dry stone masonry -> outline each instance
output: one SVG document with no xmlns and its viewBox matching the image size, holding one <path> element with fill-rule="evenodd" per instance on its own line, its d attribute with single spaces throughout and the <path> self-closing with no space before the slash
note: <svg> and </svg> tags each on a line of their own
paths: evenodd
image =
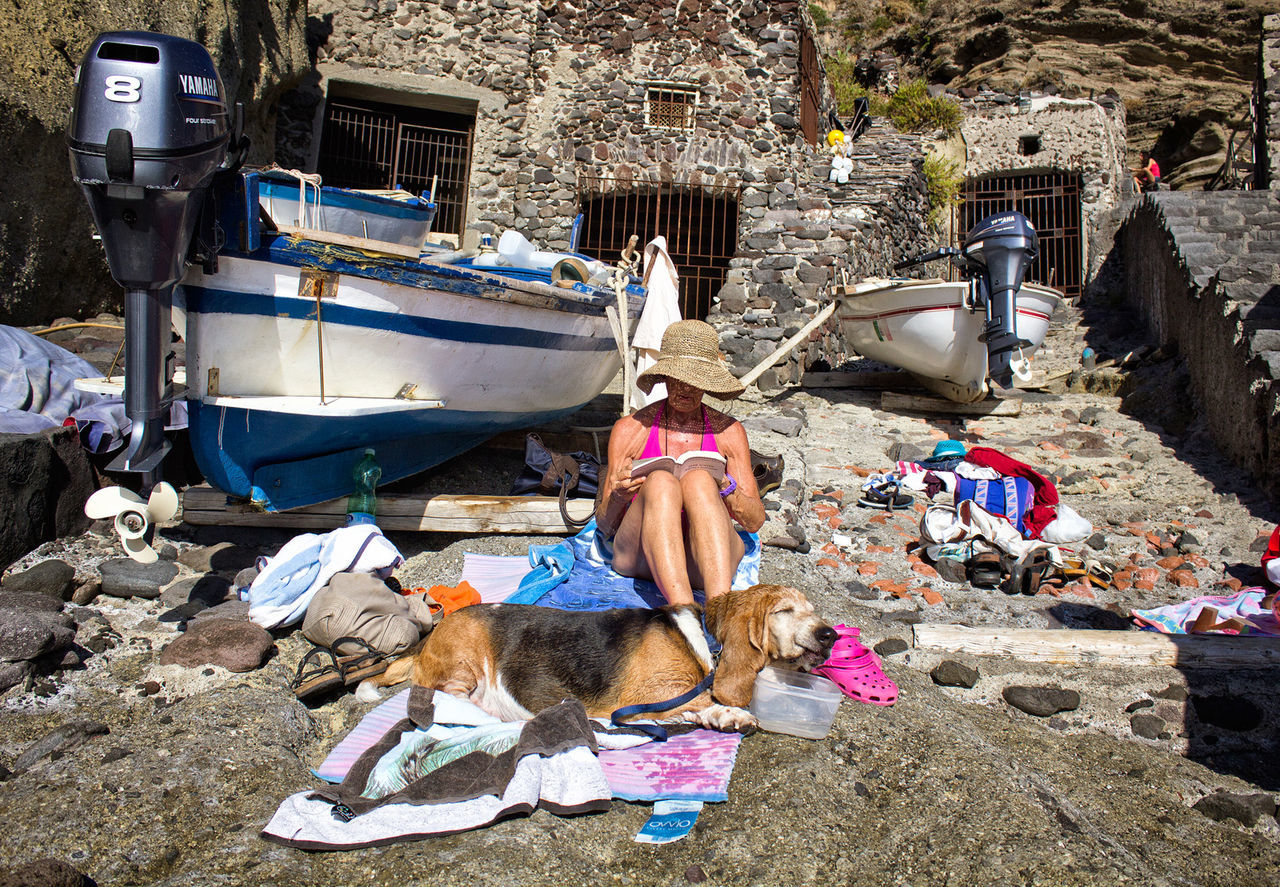
<svg viewBox="0 0 1280 887">
<path fill-rule="evenodd" d="M 317 73 L 281 103 L 277 157 L 281 165 L 315 169 L 325 96 L 356 94 L 404 104 L 475 113 L 465 245 L 484 234 L 514 228 L 548 249 L 567 249 L 585 181 L 604 181 L 613 194 L 664 186 L 738 194 L 737 241 L 724 285 L 711 305 L 708 319 L 720 330 L 724 349 L 739 372 L 753 366 L 818 310 L 823 288 L 839 275 L 885 274 L 892 260 L 924 244 L 924 197 L 919 171 L 923 157 L 918 140 L 878 126 L 861 138 L 854 176 L 847 185 L 828 185 L 825 151 L 806 143 L 801 130 L 800 46 L 811 27 L 806 9 L 795 0 L 724 2 L 717 0 L 658 0 L 644 4 L 603 0 L 370 0 L 363 5 L 322 0 L 310 4 L 310 35 Z M 694 124 L 685 130 L 651 126 L 646 112 L 650 89 L 674 85 L 694 98 Z M 840 357 L 834 337 L 826 336 L 761 379 L 767 385 L 799 378 L 803 360 Z M 818 131 L 825 134 L 833 102 L 829 89 L 821 83 Z"/>
</svg>

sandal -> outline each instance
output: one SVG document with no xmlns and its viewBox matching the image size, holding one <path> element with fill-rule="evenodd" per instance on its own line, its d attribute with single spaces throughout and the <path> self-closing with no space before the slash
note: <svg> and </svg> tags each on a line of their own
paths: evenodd
<svg viewBox="0 0 1280 887">
<path fill-rule="evenodd" d="M 899 692 L 896 684 L 885 675 L 876 654 L 858 641 L 859 630 L 851 626 L 833 626 L 839 636 L 833 647 L 831 657 L 821 666 L 815 668 L 814 672 L 830 679 L 847 695 L 854 700 L 881 706 L 891 706 L 896 700 Z"/>
<path fill-rule="evenodd" d="M 913 497 L 909 494 L 902 492 L 898 480 L 890 478 L 882 478 L 870 482 L 864 487 L 862 496 L 859 500 L 859 505 L 886 510 L 891 512 L 908 506 L 913 502 Z"/>
<path fill-rule="evenodd" d="M 753 474 L 757 484 L 758 492 L 761 496 L 781 485 L 784 464 L 782 455 L 767 456 L 750 449 L 750 456 Z"/>
<path fill-rule="evenodd" d="M 1004 573 L 1002 562 L 1000 556 L 994 552 L 981 552 L 972 556 L 966 563 L 966 573 L 969 581 L 974 587 L 994 588 L 998 587 L 1003 579 Z"/>
<path fill-rule="evenodd" d="M 304 700 L 344 686 L 338 659 L 331 650 L 317 646 L 306 653 L 299 663 L 290 687 L 299 700 Z M 327 656 L 328 662 L 320 661 Z"/>
<path fill-rule="evenodd" d="M 1040 586 L 1049 570 L 1054 566 L 1047 553 L 1036 552 L 1026 564 L 1022 566 L 1016 585 L 1023 595 L 1034 596 L 1039 590 Z"/>
<path fill-rule="evenodd" d="M 352 685 L 385 672 L 390 664 L 389 658 L 372 647 L 367 641 L 355 636 L 348 636 L 337 639 L 329 649 L 337 656 L 337 666 L 343 683 L 348 686 Z M 350 645 L 359 648 L 359 652 L 344 655 L 337 653 L 343 645 Z"/>
</svg>

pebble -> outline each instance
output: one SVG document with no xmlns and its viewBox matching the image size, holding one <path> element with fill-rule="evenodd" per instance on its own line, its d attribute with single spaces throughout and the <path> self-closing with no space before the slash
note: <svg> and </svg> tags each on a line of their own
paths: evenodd
<svg viewBox="0 0 1280 887">
<path fill-rule="evenodd" d="M 1157 739 L 1164 730 L 1166 725 L 1163 719 L 1153 714 L 1134 714 L 1130 720 L 1130 726 L 1134 735 L 1148 739 Z"/>
<path fill-rule="evenodd" d="M 931 671 L 930 675 L 935 684 L 969 689 L 975 686 L 979 678 L 979 672 L 975 669 L 953 660 L 944 660 Z"/>
<path fill-rule="evenodd" d="M 1002 696 L 1008 704 L 1028 714 L 1039 717 L 1048 717 L 1059 712 L 1076 710 L 1080 705 L 1080 697 L 1077 691 L 1053 687 L 1022 686 L 1016 685 L 1004 689 Z"/>
<path fill-rule="evenodd" d="M 63 561 L 56 559 L 50 559 L 41 562 L 20 573 L 11 574 L 3 580 L 3 591 L 39 593 L 64 601 L 69 601 L 74 589 L 75 568 Z"/>
<path fill-rule="evenodd" d="M 274 646 L 273 637 L 264 629 L 247 621 L 219 618 L 191 621 L 186 633 L 165 647 L 158 659 L 160 665 L 178 664 L 188 668 L 206 665 L 216 665 L 237 673 L 254 670 L 263 664 Z"/>
<path fill-rule="evenodd" d="M 898 638 L 888 638 L 881 641 L 874 646 L 874 651 L 881 656 L 888 656 L 900 654 L 908 649 L 908 645 L 905 640 Z"/>
<path fill-rule="evenodd" d="M 116 558 L 102 562 L 99 566 L 102 582 L 102 593 L 116 597 L 153 599 L 159 597 L 162 588 L 176 577 L 179 568 L 174 562 L 162 560 L 149 564 L 142 564 L 130 558 Z"/>
<path fill-rule="evenodd" d="M 1202 798 L 1191 807 L 1210 819 L 1220 822 L 1230 819 L 1236 820 L 1247 827 L 1255 826 L 1261 815 L 1276 816 L 1277 806 L 1273 796 L 1264 793 L 1242 794 L 1223 792 L 1216 792 Z"/>
</svg>

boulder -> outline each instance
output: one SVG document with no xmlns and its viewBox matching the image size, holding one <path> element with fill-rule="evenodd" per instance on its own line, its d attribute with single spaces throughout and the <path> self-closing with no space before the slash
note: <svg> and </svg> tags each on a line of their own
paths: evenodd
<svg viewBox="0 0 1280 887">
<path fill-rule="evenodd" d="M 233 672 L 247 672 L 260 667 L 266 660 L 274 645 L 271 635 L 264 629 L 250 622 L 219 618 L 202 620 L 191 623 L 185 634 L 165 647 L 158 660 L 161 665 L 175 664 L 193 668 L 208 665 L 221 666 Z"/>
<path fill-rule="evenodd" d="M 0 434 L 0 570 L 5 569 L 18 558 L 46 541 L 83 532 L 91 524 L 83 511 L 84 503 L 95 488 L 94 474 L 74 427 L 64 427 L 28 434 Z"/>
<path fill-rule="evenodd" d="M 98 567 L 102 578 L 102 593 L 112 596 L 124 598 L 135 597 L 147 599 L 153 599 L 159 596 L 163 587 L 176 577 L 179 568 L 173 562 L 159 560 L 150 564 L 142 564 L 130 558 L 117 558 L 102 562 Z"/>
<path fill-rule="evenodd" d="M 69 601 L 74 591 L 75 568 L 63 561 L 56 559 L 48 559 L 38 563 L 23 572 L 12 574 L 5 578 L 2 585 L 2 590 L 8 592 L 34 592 L 64 601 Z"/>
<path fill-rule="evenodd" d="M 0 622 L 0 662 L 13 662 L 33 660 L 57 650 L 64 649 L 75 640 L 75 625 L 73 620 L 64 614 L 33 610 L 10 610 Z"/>
</svg>

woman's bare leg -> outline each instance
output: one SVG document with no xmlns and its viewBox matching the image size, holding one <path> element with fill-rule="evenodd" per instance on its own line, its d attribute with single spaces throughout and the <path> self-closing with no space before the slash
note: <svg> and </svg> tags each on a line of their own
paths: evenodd
<svg viewBox="0 0 1280 887">
<path fill-rule="evenodd" d="M 682 523 L 683 494 L 680 483 L 671 472 L 655 471 L 647 477 L 637 496 L 628 509 L 614 537 L 613 569 L 623 576 L 654 580 L 669 604 L 694 603 Z"/>
<path fill-rule="evenodd" d="M 730 591 L 733 576 L 745 550 L 744 544 L 733 528 L 732 521 L 721 500 L 716 480 L 707 471 L 691 471 L 680 480 L 684 510 L 688 526 L 687 571 L 693 583 L 704 589 L 708 599 Z"/>
</svg>

